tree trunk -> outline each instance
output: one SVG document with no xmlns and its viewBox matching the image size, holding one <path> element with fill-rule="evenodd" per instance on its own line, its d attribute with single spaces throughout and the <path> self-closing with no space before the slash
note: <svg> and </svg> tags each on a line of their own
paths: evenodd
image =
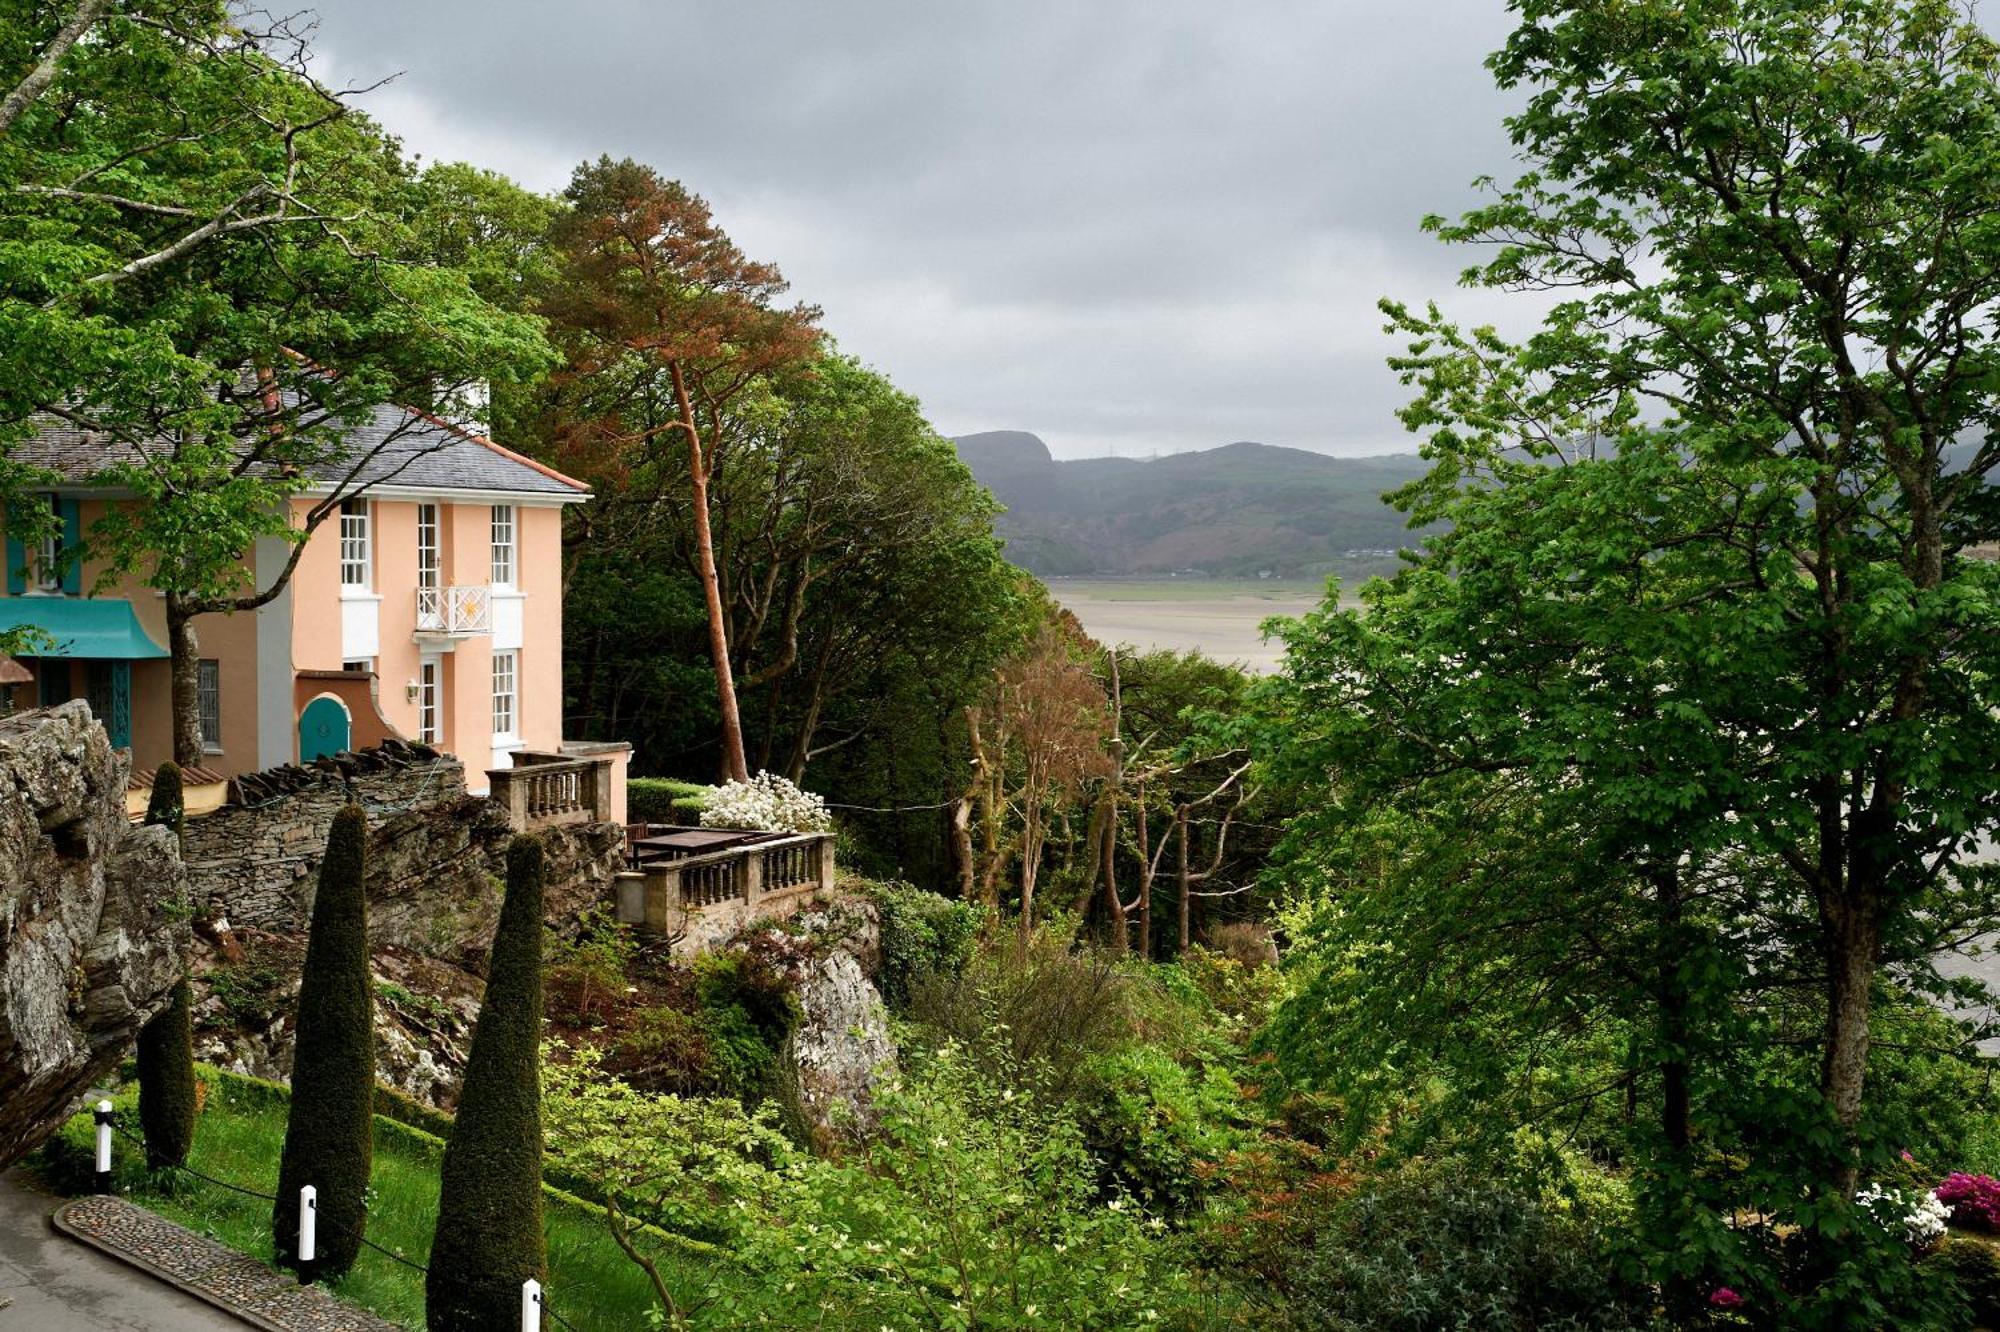
<svg viewBox="0 0 2000 1332">
<path fill-rule="evenodd" d="M 169 593 L 167 599 L 168 634 L 171 663 L 171 691 L 173 756 L 176 763 L 184 768 L 200 765 L 203 755 L 200 719 L 199 686 L 199 645 L 192 615 L 175 594 Z"/>
<path fill-rule="evenodd" d="M 690 460 L 691 506 L 697 551 L 697 564 L 707 612 L 710 650 L 716 678 L 721 734 L 721 767 L 724 780 L 745 781 L 748 775 L 742 724 L 735 692 L 724 607 L 720 587 L 710 519 L 708 466 L 679 363 L 672 366 L 672 377 L 680 412 L 680 425 L 687 438 Z"/>
<path fill-rule="evenodd" d="M 1870 1039 L 1871 985 L 1879 965 L 1880 935 L 1878 896 L 1872 886 L 1851 881 L 1821 907 L 1827 955 L 1827 1013 L 1820 1086 L 1842 1132 L 1841 1157 L 1834 1176 L 1843 1192 L 1851 1195 L 1858 1183 L 1860 1163 L 1855 1151 L 1855 1131 L 1860 1120 Z"/>
<path fill-rule="evenodd" d="M 1176 808 L 1178 848 L 1177 880 L 1178 884 L 1178 955 L 1183 955 L 1188 951 L 1191 941 L 1191 879 L 1189 863 L 1189 807 L 1183 803 Z"/>
</svg>

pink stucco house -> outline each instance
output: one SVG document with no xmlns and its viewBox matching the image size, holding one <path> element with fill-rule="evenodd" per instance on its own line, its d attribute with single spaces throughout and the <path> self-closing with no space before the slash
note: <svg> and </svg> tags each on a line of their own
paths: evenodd
<svg viewBox="0 0 2000 1332">
<path fill-rule="evenodd" d="M 469 790 L 485 793 L 488 770 L 585 751 L 606 756 L 615 770 L 613 808 L 601 813 L 622 821 L 625 752 L 621 746 L 565 746 L 562 731 L 562 508 L 590 498 L 582 484 L 473 432 L 420 414 L 385 406 L 351 434 L 352 458 L 366 460 L 358 477 L 347 460 L 327 465 L 293 505 L 295 527 L 316 498 L 351 492 L 310 537 L 288 588 L 258 611 L 199 618 L 204 768 L 224 777 L 367 746 L 391 736 L 427 743 L 462 759 Z M 90 526 L 117 496 L 88 482 L 104 466 L 107 446 L 72 427 L 52 421 L 16 455 L 63 478 L 48 492 L 67 541 L 85 545 L 80 567 L 62 568 L 53 542 L 35 551 L 9 538 L 0 627 L 34 625 L 56 640 L 44 655 L 20 658 L 34 678 L 14 691 L 23 707 L 84 697 L 141 773 L 171 756 L 170 681 L 162 597 L 129 577 L 99 588 L 102 565 L 87 555 Z M 287 562 L 289 543 L 270 537 L 247 554 L 264 587 Z"/>
</svg>

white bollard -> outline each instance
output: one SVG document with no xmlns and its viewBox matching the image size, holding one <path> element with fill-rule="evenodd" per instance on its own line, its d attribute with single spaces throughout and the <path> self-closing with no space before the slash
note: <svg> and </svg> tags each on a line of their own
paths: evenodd
<svg viewBox="0 0 2000 1332">
<path fill-rule="evenodd" d="M 99 1100 L 95 1110 L 94 1117 L 96 1128 L 95 1156 L 96 1186 L 99 1192 L 109 1192 L 111 1187 L 113 1106 L 111 1100 Z"/>
<path fill-rule="evenodd" d="M 316 1257 L 316 1188 L 309 1184 L 301 1186 L 298 1219 L 298 1259 L 302 1266 L 312 1263 Z"/>
<path fill-rule="evenodd" d="M 521 1305 L 521 1332 L 539 1332 L 541 1322 L 542 1288 L 539 1282 L 531 1278 L 523 1282 Z"/>
</svg>

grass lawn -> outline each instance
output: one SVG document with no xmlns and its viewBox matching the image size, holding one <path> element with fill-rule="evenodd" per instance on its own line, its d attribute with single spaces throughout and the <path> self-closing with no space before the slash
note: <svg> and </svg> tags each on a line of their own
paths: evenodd
<svg viewBox="0 0 2000 1332">
<path fill-rule="evenodd" d="M 549 1308 L 580 1330 L 640 1327 L 654 1297 L 644 1275 L 617 1249 L 594 1207 L 551 1188 L 545 1196 Z M 207 1094 L 189 1164 L 204 1174 L 267 1194 L 274 1190 L 287 1113 L 285 1088 L 202 1069 Z M 426 1258 L 436 1218 L 439 1161 L 443 1146 L 439 1138 L 377 1115 L 368 1239 L 420 1265 Z M 115 1183 L 119 1193 L 187 1227 L 268 1263 L 272 1256 L 269 1202 L 172 1172 L 149 1176 L 138 1146 L 121 1136 L 114 1145 Z M 341 1297 L 415 1331 L 424 1328 L 423 1273 L 365 1248 L 351 1273 L 328 1287 Z M 88 1112 L 74 1117 L 38 1158 L 43 1173 L 55 1187 L 69 1193 L 91 1192 L 93 1125 Z M 136 1125 L 136 1087 L 126 1087 L 115 1098 L 123 1125 Z M 682 1254 L 682 1263 L 698 1268 L 698 1259 Z"/>
</svg>

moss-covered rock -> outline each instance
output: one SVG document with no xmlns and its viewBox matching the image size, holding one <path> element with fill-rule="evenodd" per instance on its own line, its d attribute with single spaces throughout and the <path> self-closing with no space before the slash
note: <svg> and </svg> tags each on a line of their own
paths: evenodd
<svg viewBox="0 0 2000 1332">
<path fill-rule="evenodd" d="M 431 1250 L 426 1285 L 426 1315 L 431 1332 L 476 1332 L 510 1326 L 518 1317 L 521 1283 L 530 1278 L 545 1280 L 546 1260 L 541 1211 L 542 1151 L 539 1054 L 541 1027 L 544 850 L 539 838 L 523 835 L 508 848 L 506 893 L 491 958 L 488 980 L 453 1129 L 442 1161 L 438 1221 Z"/>
<path fill-rule="evenodd" d="M 332 1278 L 348 1271 L 359 1251 L 366 1226 L 366 1197 L 372 1161 L 372 1114 L 375 1083 L 372 1014 L 364 877 L 367 824 L 363 810 L 350 804 L 335 817 L 320 875 L 299 994 L 291 1101 L 273 1218 L 274 1247 L 280 1265 L 298 1267 L 307 1279 Z M 302 1268 L 297 1257 L 299 1189 L 309 1183 L 317 1190 L 317 1241 L 315 1261 Z"/>
</svg>

